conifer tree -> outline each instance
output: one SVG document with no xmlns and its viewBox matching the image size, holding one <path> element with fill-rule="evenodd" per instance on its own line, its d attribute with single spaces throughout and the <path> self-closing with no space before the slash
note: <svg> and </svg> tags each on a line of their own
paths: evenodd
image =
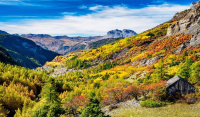
<svg viewBox="0 0 200 117">
<path fill-rule="evenodd" d="M 161 59 L 159 63 L 158 67 L 156 67 L 155 72 L 152 74 L 153 78 L 154 79 L 152 79 L 154 83 L 157 82 L 161 81 L 160 80 L 160 79 L 165 80 L 167 80 L 167 76 L 168 76 L 165 70 L 164 66 L 164 62 L 162 58 Z"/>
<path fill-rule="evenodd" d="M 47 83 L 46 82 L 42 89 L 41 96 L 43 98 L 48 102 L 53 103 L 60 103 L 60 99 L 56 90 L 55 86 L 50 82 Z"/>
<path fill-rule="evenodd" d="M 90 102 L 87 106 L 82 112 L 80 117 L 109 117 L 111 116 L 107 115 L 108 116 L 104 115 L 104 113 L 101 109 L 100 104 L 99 106 L 99 101 L 96 99 L 90 99 Z"/>
<path fill-rule="evenodd" d="M 186 80 L 190 77 L 191 73 L 191 71 L 190 66 L 191 66 L 193 62 L 191 58 L 188 59 L 187 58 L 184 64 L 185 65 L 180 66 L 177 72 L 177 76 L 178 75 L 181 77 Z"/>
</svg>

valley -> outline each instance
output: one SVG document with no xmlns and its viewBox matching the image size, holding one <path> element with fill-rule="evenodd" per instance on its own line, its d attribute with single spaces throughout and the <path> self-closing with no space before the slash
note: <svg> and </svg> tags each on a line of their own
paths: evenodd
<svg viewBox="0 0 200 117">
<path fill-rule="evenodd" d="M 4 31 L 0 31 L 0 90 L 1 94 L 0 99 L 0 116 L 5 117 L 77 117 L 130 117 L 134 116 L 143 117 L 170 117 L 190 117 L 199 116 L 200 102 L 200 21 L 200 1 L 191 4 L 190 8 L 177 13 L 169 20 L 152 28 L 137 34 L 134 31 L 125 29 L 121 31 L 117 29 L 109 31 L 106 36 L 73 37 L 63 36 L 52 36 L 48 34 L 29 34 L 13 35 Z M 89 9 L 97 9 L 101 6 Z"/>
</svg>

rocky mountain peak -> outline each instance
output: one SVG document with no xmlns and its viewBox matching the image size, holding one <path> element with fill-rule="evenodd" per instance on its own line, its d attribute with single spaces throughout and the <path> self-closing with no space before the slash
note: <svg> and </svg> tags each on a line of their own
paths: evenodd
<svg viewBox="0 0 200 117">
<path fill-rule="evenodd" d="M 120 30 L 116 29 L 114 30 L 109 31 L 108 30 L 107 35 L 103 36 L 102 40 L 103 39 L 110 38 L 115 38 L 124 37 L 128 37 L 138 34 L 132 30 L 126 29 Z"/>
</svg>

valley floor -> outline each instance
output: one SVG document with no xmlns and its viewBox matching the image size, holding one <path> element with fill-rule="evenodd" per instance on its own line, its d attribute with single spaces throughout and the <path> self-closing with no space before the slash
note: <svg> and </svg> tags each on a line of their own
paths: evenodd
<svg viewBox="0 0 200 117">
<path fill-rule="evenodd" d="M 187 105 L 189 104 L 187 104 L 177 103 L 175 104 L 174 104 L 162 107 L 157 108 L 153 108 L 137 107 L 129 107 L 121 109 L 122 108 L 114 109 L 113 111 L 117 112 L 111 115 L 113 117 L 200 117 L 200 103 L 194 104 Z"/>
</svg>

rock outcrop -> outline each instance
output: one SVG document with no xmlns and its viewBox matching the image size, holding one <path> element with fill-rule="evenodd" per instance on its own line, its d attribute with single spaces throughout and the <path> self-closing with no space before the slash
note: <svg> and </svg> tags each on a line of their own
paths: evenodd
<svg viewBox="0 0 200 117">
<path fill-rule="evenodd" d="M 196 1 L 196 5 L 195 3 L 193 7 L 192 5 L 192 8 L 190 12 L 182 19 L 178 22 L 170 26 L 167 31 L 167 36 L 170 36 L 171 35 L 187 29 L 191 27 L 191 26 L 198 25 L 200 18 L 200 1 L 198 1 L 197 3 Z"/>
<path fill-rule="evenodd" d="M 150 59 L 146 60 L 148 59 L 146 59 L 139 61 L 135 61 L 130 64 L 133 65 L 133 66 L 137 64 L 138 64 L 137 67 L 142 66 L 147 66 L 151 65 L 157 61 L 161 58 L 161 56 L 158 56 L 154 57 Z"/>
<path fill-rule="evenodd" d="M 190 9 L 194 8 L 194 6 L 196 3 L 197 2 L 193 2 L 192 4 L 191 2 Z"/>
</svg>

